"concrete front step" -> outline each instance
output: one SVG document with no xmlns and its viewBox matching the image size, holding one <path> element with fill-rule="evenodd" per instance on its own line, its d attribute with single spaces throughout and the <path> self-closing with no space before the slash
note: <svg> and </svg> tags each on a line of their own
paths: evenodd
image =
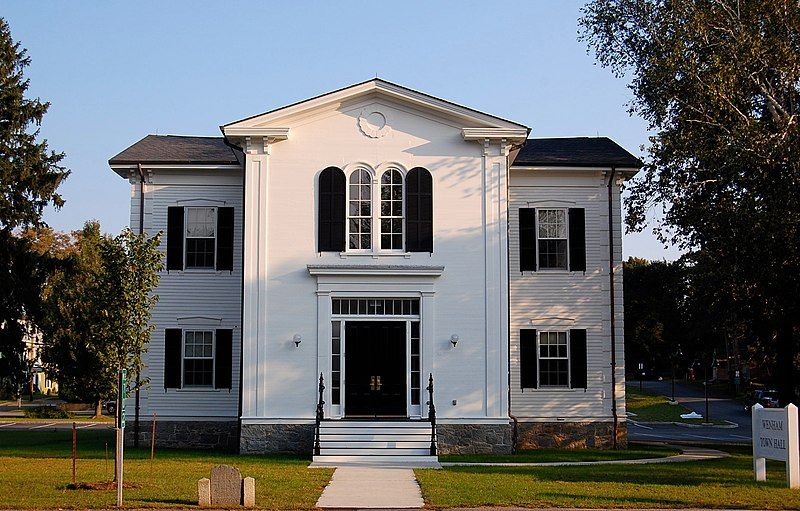
<svg viewBox="0 0 800 511">
<path fill-rule="evenodd" d="M 431 452 L 429 448 L 398 448 L 390 447 L 380 448 L 358 447 L 345 447 L 341 448 L 321 447 L 320 451 L 321 455 L 335 455 L 339 456 L 350 455 L 370 455 L 390 457 L 393 456 L 418 455 L 427 455 Z"/>
<path fill-rule="evenodd" d="M 430 456 L 431 427 L 429 422 L 413 421 L 331 420 L 320 423 L 320 451 L 321 459 L 329 459 L 336 458 L 336 463 L 344 462 L 346 458 L 362 463 L 366 457 L 376 457 L 377 466 L 383 466 L 390 459 L 422 456 L 428 458 L 437 459 Z M 414 460 L 414 462 L 427 463 L 431 460 Z"/>
<path fill-rule="evenodd" d="M 430 442 L 430 431 L 427 431 L 423 434 L 399 433 L 387 433 L 383 432 L 367 434 L 363 432 L 350 434 L 330 433 L 322 431 L 320 437 L 321 442 L 331 441 L 335 442 L 340 441 L 352 441 L 356 442 L 363 441 L 425 441 Z"/>
<path fill-rule="evenodd" d="M 390 440 L 378 441 L 374 440 L 366 441 L 327 441 L 323 439 L 320 443 L 321 449 L 340 448 L 356 448 L 361 449 L 365 448 L 380 449 L 404 449 L 409 448 L 430 449 L 430 440 L 412 441 L 400 441 Z"/>
<path fill-rule="evenodd" d="M 397 428 L 426 428 L 430 431 L 430 423 L 427 421 L 410 421 L 412 420 L 401 421 L 377 420 L 379 421 L 361 420 L 351 420 L 344 419 L 340 420 L 325 420 L 320 423 L 322 428 Z"/>
<path fill-rule="evenodd" d="M 326 467 L 360 467 L 403 468 L 442 468 L 436 456 L 424 455 L 395 455 L 391 456 L 371 455 L 321 455 L 314 456 L 309 468 Z"/>
</svg>

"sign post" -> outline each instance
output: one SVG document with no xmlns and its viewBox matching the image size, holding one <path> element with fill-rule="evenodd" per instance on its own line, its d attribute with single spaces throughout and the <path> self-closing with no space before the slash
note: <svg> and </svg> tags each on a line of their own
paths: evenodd
<svg viewBox="0 0 800 511">
<path fill-rule="evenodd" d="M 766 458 L 786 462 L 786 475 L 789 488 L 800 488 L 800 444 L 798 440 L 798 407 L 790 403 L 786 408 L 766 409 L 760 404 L 755 404 L 752 408 L 753 456 L 754 472 L 756 481 L 766 481 Z"/>
<path fill-rule="evenodd" d="M 116 466 L 117 484 L 116 493 L 117 507 L 122 507 L 123 499 L 122 491 L 123 489 L 123 463 L 124 441 L 124 432 L 126 416 L 125 413 L 125 402 L 127 398 L 127 371 L 123 368 L 119 373 L 118 385 L 116 443 Z"/>
</svg>

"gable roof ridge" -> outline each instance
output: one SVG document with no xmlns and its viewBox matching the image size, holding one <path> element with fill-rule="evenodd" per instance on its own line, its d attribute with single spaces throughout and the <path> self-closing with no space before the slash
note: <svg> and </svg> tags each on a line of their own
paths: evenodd
<svg viewBox="0 0 800 511">
<path fill-rule="evenodd" d="M 400 89 L 409 93 L 419 95 L 430 100 L 441 102 L 453 107 L 515 125 L 527 129 L 530 134 L 530 128 L 518 122 L 514 121 L 485 112 L 405 86 L 377 77 L 346 86 L 311 97 L 301 100 L 254 115 L 220 125 L 220 130 L 224 133 L 225 128 L 264 116 L 272 114 L 295 107 L 304 103 L 310 102 L 351 89 L 353 89 L 370 83 L 379 84 L 383 84 Z"/>
</svg>

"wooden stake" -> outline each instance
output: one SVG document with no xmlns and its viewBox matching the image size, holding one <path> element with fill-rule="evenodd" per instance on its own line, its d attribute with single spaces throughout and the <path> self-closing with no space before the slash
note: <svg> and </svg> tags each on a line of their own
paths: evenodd
<svg viewBox="0 0 800 511">
<path fill-rule="evenodd" d="M 74 487 L 76 484 L 76 467 L 77 445 L 77 431 L 76 424 L 77 423 L 73 422 L 72 429 L 72 482 Z"/>
<path fill-rule="evenodd" d="M 155 455 L 156 433 L 156 414 L 154 411 L 153 416 L 152 424 L 151 439 L 151 454 L 150 459 L 153 460 Z"/>
</svg>

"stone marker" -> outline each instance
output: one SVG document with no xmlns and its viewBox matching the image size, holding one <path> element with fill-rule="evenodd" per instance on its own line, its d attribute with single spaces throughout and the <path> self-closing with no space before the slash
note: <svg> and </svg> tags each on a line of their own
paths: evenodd
<svg viewBox="0 0 800 511">
<path fill-rule="evenodd" d="M 198 480 L 198 505 L 201 507 L 211 507 L 211 486 L 210 479 L 206 478 L 202 478 Z"/>
<path fill-rule="evenodd" d="M 241 504 L 242 494 L 242 477 L 240 472 L 237 468 L 226 465 L 219 465 L 212 468 L 210 481 L 211 493 L 211 502 L 213 506 L 237 506 Z"/>
<path fill-rule="evenodd" d="M 244 507 L 255 507 L 255 482 L 254 478 L 250 477 L 245 477 L 243 481 L 243 490 L 242 503 Z"/>
</svg>

